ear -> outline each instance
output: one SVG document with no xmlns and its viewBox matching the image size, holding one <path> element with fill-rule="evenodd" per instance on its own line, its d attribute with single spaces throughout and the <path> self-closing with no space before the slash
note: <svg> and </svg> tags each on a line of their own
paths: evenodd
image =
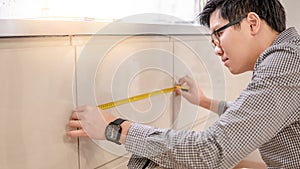
<svg viewBox="0 0 300 169">
<path fill-rule="evenodd" d="M 251 33 L 251 35 L 255 35 L 259 32 L 261 25 L 261 20 L 259 16 L 254 12 L 250 12 L 249 14 L 248 12 L 247 18 L 246 18 L 249 25 L 249 29 Z"/>
</svg>

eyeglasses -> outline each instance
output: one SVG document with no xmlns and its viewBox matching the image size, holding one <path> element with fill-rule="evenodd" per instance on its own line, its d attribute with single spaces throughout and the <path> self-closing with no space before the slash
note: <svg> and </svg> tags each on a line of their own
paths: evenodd
<svg viewBox="0 0 300 169">
<path fill-rule="evenodd" d="M 212 42 L 211 40 L 211 42 L 214 49 L 215 47 L 220 45 L 220 32 L 242 21 L 245 17 L 243 17 L 234 21 L 230 22 L 229 23 L 214 31 L 211 35 Z"/>
</svg>

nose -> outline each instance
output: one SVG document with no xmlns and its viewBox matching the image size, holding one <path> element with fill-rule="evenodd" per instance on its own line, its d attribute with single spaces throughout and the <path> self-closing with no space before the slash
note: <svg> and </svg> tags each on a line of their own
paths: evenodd
<svg viewBox="0 0 300 169">
<path fill-rule="evenodd" d="M 222 48 L 218 45 L 216 47 L 215 45 L 214 51 L 215 55 L 222 56 L 223 54 L 224 53 Z"/>
</svg>

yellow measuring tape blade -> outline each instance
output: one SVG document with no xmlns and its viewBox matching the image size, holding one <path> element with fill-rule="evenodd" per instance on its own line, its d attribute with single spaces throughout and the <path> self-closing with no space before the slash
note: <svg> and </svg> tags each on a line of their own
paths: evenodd
<svg viewBox="0 0 300 169">
<path fill-rule="evenodd" d="M 180 87 L 182 86 L 174 86 L 176 87 L 167 88 L 151 92 L 138 95 L 128 98 L 123 99 L 116 101 L 111 102 L 99 105 L 97 107 L 103 110 L 107 109 L 121 105 L 137 101 L 145 99 L 150 97 L 159 95 L 167 93 L 172 92 L 177 88 L 180 88 L 183 90 L 187 91 L 187 89 L 184 89 Z"/>
</svg>

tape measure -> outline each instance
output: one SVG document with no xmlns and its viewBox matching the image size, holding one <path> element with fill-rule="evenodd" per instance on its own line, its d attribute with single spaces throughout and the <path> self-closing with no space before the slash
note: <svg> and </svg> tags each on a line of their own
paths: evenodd
<svg viewBox="0 0 300 169">
<path fill-rule="evenodd" d="M 167 93 L 172 92 L 177 88 L 179 88 L 184 91 L 188 91 L 188 89 L 184 88 L 183 88 L 180 86 L 174 86 L 176 87 L 167 88 L 159 90 L 158 90 L 151 92 L 138 95 L 128 98 L 123 99 L 116 101 L 111 102 L 99 105 L 97 107 L 103 110 L 115 107 L 121 105 L 137 101 L 145 99 L 150 97 L 159 95 Z"/>
</svg>

